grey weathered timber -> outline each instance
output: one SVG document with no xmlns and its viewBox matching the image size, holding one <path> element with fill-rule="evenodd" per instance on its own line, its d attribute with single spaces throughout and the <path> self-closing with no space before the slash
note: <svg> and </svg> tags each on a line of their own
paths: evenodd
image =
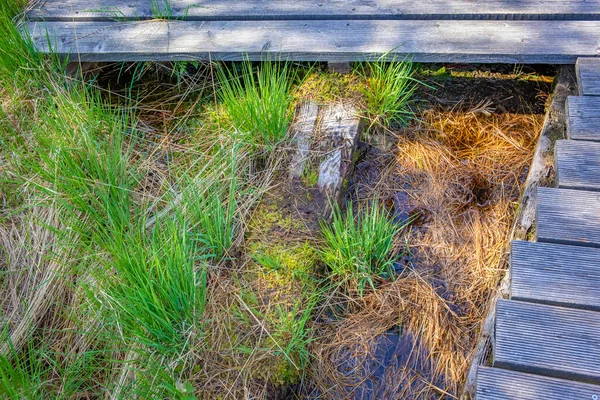
<svg viewBox="0 0 600 400">
<path fill-rule="evenodd" d="M 416 62 L 495 62 L 518 63 L 573 63 L 577 58 L 596 54 L 600 35 L 600 21 L 352 21 L 271 21 L 253 22 L 143 21 L 119 22 L 32 22 L 25 24 L 38 48 L 44 52 L 49 51 L 48 40 L 52 43 L 54 52 L 73 60 L 88 61 L 134 61 L 197 60 L 218 59 L 223 60 L 264 59 L 267 53 L 291 60 L 314 61 L 353 61 L 377 58 L 390 51 L 401 57 L 411 56 Z"/>
<path fill-rule="evenodd" d="M 576 63 L 576 71 L 579 90 L 579 95 L 587 95 L 600 96 L 600 58 L 579 58 Z M 595 56 L 599 56 L 598 52 Z"/>
<path fill-rule="evenodd" d="M 520 203 L 515 216 L 515 222 L 511 234 L 511 239 L 525 239 L 535 223 L 537 202 L 537 188 L 547 181 L 554 167 L 553 156 L 555 139 L 564 137 L 566 122 L 565 104 L 568 97 L 575 94 L 577 89 L 576 80 L 573 65 L 561 67 L 555 83 L 556 83 L 540 135 L 521 197 Z"/>
<path fill-rule="evenodd" d="M 600 386 L 561 379 L 553 378 L 496 368 L 480 367 L 478 372 L 477 383 L 476 400 L 569 400 L 587 399 L 591 400 L 600 397 Z"/>
<path fill-rule="evenodd" d="M 424 0 L 416 2 L 412 0 L 300 0 L 284 0 L 272 1 L 250 0 L 173 0 L 129 0 L 125 2 L 121 0 L 47 0 L 39 3 L 29 14 L 30 18 L 51 21 L 130 19 L 150 19 L 159 17 L 182 18 L 189 20 L 249 20 L 298 19 L 302 20 L 319 19 L 333 20 L 338 19 L 429 19 L 433 20 L 450 19 L 509 19 L 596 20 L 600 19 L 600 0 L 488 0 L 483 4 L 479 5 L 469 0 Z"/>
<path fill-rule="evenodd" d="M 582 310 L 511 300 L 499 300 L 497 304 L 496 341 L 493 366 L 560 378 L 577 380 L 593 383 L 600 383 L 600 314 L 594 311 Z"/>
<path fill-rule="evenodd" d="M 319 166 L 319 174 L 317 184 L 318 189 L 330 198 L 339 199 L 339 195 L 344 192 L 343 187 L 353 164 L 353 155 L 360 132 L 360 112 L 350 104 L 336 103 L 324 109 L 321 114 L 319 132 L 321 142 L 318 151 L 324 156 Z"/>
<path fill-rule="evenodd" d="M 600 311 L 600 249 L 593 248 L 524 241 L 513 241 L 511 245 L 510 265 L 511 285 L 511 299 L 528 301 Z"/>
<path fill-rule="evenodd" d="M 537 195 L 538 206 L 537 211 L 537 224 L 536 235 L 538 241 L 553 243 L 595 247 L 600 247 L 600 193 L 587 191 L 539 187 Z"/>
<path fill-rule="evenodd" d="M 292 155 L 289 170 L 290 178 L 300 178 L 304 172 L 309 157 L 311 140 L 317 124 L 317 120 L 319 109 L 318 104 L 312 101 L 308 101 L 297 107 L 295 119 L 290 129 L 293 143 L 295 150 Z"/>
<path fill-rule="evenodd" d="M 574 140 L 600 141 L 600 96 L 570 96 L 567 100 L 567 138 Z"/>
<path fill-rule="evenodd" d="M 594 142 L 566 140 L 558 140 L 555 146 L 555 159 L 556 179 L 559 187 L 562 188 L 596 191 L 600 190 L 600 143 Z"/>
</svg>

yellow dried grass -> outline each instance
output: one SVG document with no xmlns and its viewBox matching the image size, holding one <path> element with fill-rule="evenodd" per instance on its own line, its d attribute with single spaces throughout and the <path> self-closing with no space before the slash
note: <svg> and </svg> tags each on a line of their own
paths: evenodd
<svg viewBox="0 0 600 400">
<path fill-rule="evenodd" d="M 524 174 L 531 160 L 542 122 L 542 116 L 521 114 L 493 114 L 475 110 L 471 112 L 444 112 L 432 110 L 422 114 L 420 122 L 399 134 L 395 166 L 388 169 L 373 189 L 382 194 L 405 190 L 411 198 L 411 205 L 420 215 L 420 219 L 407 238 L 413 258 L 413 266 L 399 278 L 361 300 L 353 299 L 359 304 L 351 315 L 335 326 L 325 327 L 314 351 L 317 355 L 313 374 L 322 390 L 335 387 L 326 397 L 339 398 L 350 396 L 362 379 L 349 379 L 337 369 L 347 348 L 353 349 L 354 356 L 363 362 L 374 362 L 368 356 L 374 349 L 375 338 L 399 323 L 415 337 L 414 356 L 423 358 L 418 362 L 406 362 L 403 369 L 395 372 L 396 390 L 392 395 L 407 399 L 450 398 L 457 396 L 464 379 L 477 338 L 478 331 L 487 311 L 488 302 L 498 284 L 505 262 L 508 239 Z M 409 187 L 396 188 L 386 182 L 402 182 Z"/>
</svg>

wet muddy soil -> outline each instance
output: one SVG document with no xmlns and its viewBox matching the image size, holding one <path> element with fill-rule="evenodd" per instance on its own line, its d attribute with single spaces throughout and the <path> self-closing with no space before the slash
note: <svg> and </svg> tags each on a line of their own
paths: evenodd
<svg viewBox="0 0 600 400">
<path fill-rule="evenodd" d="M 551 89 L 553 78 L 557 73 L 557 67 L 548 65 L 533 65 L 527 66 L 505 65 L 473 65 L 451 64 L 447 65 L 433 64 L 425 64 L 416 77 L 429 87 L 422 87 L 416 96 L 418 104 L 423 108 L 434 108 L 444 110 L 469 110 L 484 106 L 496 113 L 513 113 L 544 114 L 546 103 Z"/>
<path fill-rule="evenodd" d="M 427 65 L 421 69 L 418 78 L 428 86 L 418 90 L 416 106 L 418 119 L 426 112 L 479 112 L 483 115 L 510 113 L 544 115 L 556 69 L 552 66 L 503 66 Z M 425 384 L 417 377 L 431 375 L 432 367 L 426 354 L 416 354 L 416 340 L 413 334 L 397 326 L 375 337 L 368 346 L 368 356 L 350 349 L 338 361 L 339 370 L 356 382 L 352 398 L 363 399 L 430 398 L 431 394 L 423 394 L 419 385 Z M 376 198 L 383 202 L 397 223 L 412 221 L 412 230 L 425 229 L 429 213 L 427 209 L 417 207 L 411 195 L 415 188 L 408 182 L 403 182 L 400 175 L 393 172 L 399 166 L 395 152 L 398 137 L 411 135 L 414 127 L 410 126 L 387 133 L 384 147 L 376 140 L 363 141 L 359 143 L 358 159 L 349 184 L 346 200 L 353 202 L 371 201 Z M 465 207 L 484 208 L 489 206 L 492 199 L 492 188 L 487 180 L 477 176 L 473 176 L 464 182 L 465 198 L 469 199 Z M 452 312 L 459 316 L 470 312 L 456 296 L 442 271 L 428 275 L 431 285 L 440 296 L 446 300 Z M 419 250 L 415 249 L 399 260 L 396 270 L 400 274 L 407 269 L 420 269 Z M 507 191 L 510 202 L 518 201 L 519 188 Z M 526 177 L 528 168 L 524 168 L 517 182 L 522 185 Z M 412 370 L 412 380 L 402 373 L 408 369 Z M 443 384 L 439 378 L 427 385 Z M 444 394 L 438 392 L 438 398 L 445 398 Z M 446 398 L 453 398 L 455 394 L 448 394 Z"/>
</svg>

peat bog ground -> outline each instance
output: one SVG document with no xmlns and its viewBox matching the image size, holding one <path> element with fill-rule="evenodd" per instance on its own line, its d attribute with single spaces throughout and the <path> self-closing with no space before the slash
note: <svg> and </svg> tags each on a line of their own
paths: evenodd
<svg viewBox="0 0 600 400">
<path fill-rule="evenodd" d="M 503 274 L 511 225 L 542 125 L 556 69 L 545 66 L 420 65 L 396 61 L 354 65 L 350 75 L 330 73 L 323 64 L 252 63 L 145 63 L 68 65 L 36 53 L 14 28 L 12 18 L 19 8 L 0 0 L 0 335 L 0 393 L 3 398 L 166 398 L 451 399 L 459 396 L 489 301 Z M 319 170 L 310 161 L 297 180 L 287 183 L 296 143 L 291 133 L 301 107 L 311 101 L 322 110 L 341 104 L 357 112 L 361 131 L 339 198 L 331 199 L 318 190 Z"/>
</svg>

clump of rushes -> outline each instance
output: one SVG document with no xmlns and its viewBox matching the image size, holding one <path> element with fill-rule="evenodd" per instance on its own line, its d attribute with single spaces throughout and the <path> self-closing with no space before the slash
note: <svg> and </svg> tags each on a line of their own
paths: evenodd
<svg viewBox="0 0 600 400">
<path fill-rule="evenodd" d="M 255 149 L 264 148 L 269 151 L 286 138 L 286 133 L 292 117 L 290 106 L 293 98 L 291 92 L 292 85 L 296 77 L 295 73 L 288 63 L 267 61 L 263 63 L 255 69 L 250 61 L 246 61 L 240 64 L 240 70 L 236 69 L 234 64 L 231 68 L 221 64 L 216 70 L 220 85 L 219 96 L 228 114 L 233 127 L 237 132 L 241 140 Z"/>
<path fill-rule="evenodd" d="M 319 251 L 323 262 L 328 266 L 335 277 L 349 283 L 358 290 L 361 296 L 367 286 L 374 290 L 375 286 L 375 279 L 385 274 L 392 277 L 394 269 L 394 263 L 398 258 L 400 254 L 394 254 L 394 239 L 408 224 L 401 225 L 390 220 L 385 211 L 376 205 L 369 206 L 355 217 L 351 202 L 344 213 L 335 205 L 333 211 L 333 221 L 331 225 L 325 223 L 321 223 L 321 229 L 324 240 L 324 244 Z"/>
<path fill-rule="evenodd" d="M 208 182 L 192 179 L 187 185 L 183 192 L 184 203 L 188 208 L 192 227 L 199 231 L 198 239 L 210 259 L 217 262 L 225 257 L 234 240 L 237 226 L 236 221 L 238 206 L 237 197 L 241 189 L 237 175 L 239 151 L 235 148 L 231 155 L 229 155 L 222 165 L 216 164 L 226 171 L 228 181 L 224 178 Z"/>
<path fill-rule="evenodd" d="M 361 64 L 356 71 L 366 81 L 366 85 L 360 89 L 366 103 L 367 115 L 371 122 L 370 128 L 377 126 L 388 128 L 393 125 L 405 125 L 414 117 L 414 113 L 410 108 L 412 97 L 420 82 L 413 77 L 413 63 L 409 61 L 397 61 L 393 58 L 389 60 L 386 54 L 376 62 Z"/>
<path fill-rule="evenodd" d="M 101 99 L 98 92 L 82 88 L 73 88 L 68 92 L 59 91 L 44 111 L 47 117 L 34 133 L 37 141 L 36 156 L 29 167 L 39 177 L 45 194 L 60 194 L 56 200 L 73 231 L 77 233 L 79 250 L 83 254 L 95 254 L 100 269 L 91 271 L 97 286 L 90 289 L 91 300 L 101 299 L 99 306 L 108 304 L 115 314 L 105 316 L 113 320 L 126 340 L 166 352 L 181 351 L 187 341 L 186 336 L 203 310 L 206 276 L 199 254 L 201 246 L 190 231 L 188 222 L 180 212 L 156 222 L 150 231 L 146 227 L 146 211 L 134 203 L 133 190 L 139 179 L 130 167 L 131 157 L 123 138 L 132 122 L 127 114 L 113 111 Z"/>
<path fill-rule="evenodd" d="M 128 340 L 171 355 L 182 351 L 188 341 L 188 335 L 193 334 L 196 327 L 197 318 L 201 316 L 204 308 L 206 288 L 206 268 L 195 261 L 201 256 L 197 244 L 187 228 L 182 215 L 176 213 L 167 219 L 158 220 L 149 237 L 144 230 L 120 232 L 114 236 L 115 242 L 110 251 L 111 258 L 106 264 L 106 277 L 100 281 L 102 294 L 98 295 L 117 312 L 115 320 Z M 109 272 L 114 269 L 114 275 Z"/>
</svg>

